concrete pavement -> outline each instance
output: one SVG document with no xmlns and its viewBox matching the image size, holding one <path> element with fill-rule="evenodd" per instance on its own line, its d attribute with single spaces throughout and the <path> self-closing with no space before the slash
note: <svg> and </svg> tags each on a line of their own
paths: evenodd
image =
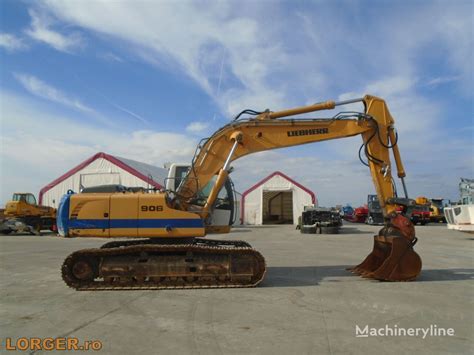
<svg viewBox="0 0 474 355">
<path fill-rule="evenodd" d="M 418 282 L 389 283 L 363 279 L 346 271 L 346 267 L 360 262 L 372 249 L 372 235 L 380 228 L 361 224 L 346 224 L 341 235 L 302 235 L 292 226 L 238 227 L 228 235 L 215 238 L 247 240 L 266 257 L 268 269 L 264 282 L 258 288 L 248 289 L 78 292 L 68 288 L 61 279 L 60 268 L 63 260 L 70 252 L 84 248 L 97 247 L 104 243 L 104 239 L 63 239 L 53 236 L 0 236 L 0 311 L 1 351 L 5 354 L 5 338 L 36 337 L 77 337 L 80 341 L 99 340 L 103 343 L 101 353 L 126 354 L 140 353 L 175 354 L 287 354 L 444 353 L 473 353 L 473 284 L 474 272 L 472 243 L 474 236 L 446 229 L 445 225 L 430 225 L 417 228 L 418 243 L 415 248 L 424 261 L 423 270 Z M 377 328 L 389 327 L 427 328 L 431 325 L 454 329 L 454 336 L 435 337 L 427 336 L 356 337 L 355 326 Z"/>
</svg>

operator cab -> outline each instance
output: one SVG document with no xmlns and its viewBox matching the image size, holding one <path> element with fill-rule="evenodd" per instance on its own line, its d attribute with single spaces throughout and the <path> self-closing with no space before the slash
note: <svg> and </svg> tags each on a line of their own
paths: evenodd
<svg viewBox="0 0 474 355">
<path fill-rule="evenodd" d="M 27 203 L 27 204 L 36 205 L 36 199 L 34 195 L 30 193 L 14 193 L 12 199 L 12 201 L 19 201 Z"/>
<path fill-rule="evenodd" d="M 214 211 L 212 214 L 211 225 L 232 225 L 235 221 L 236 212 L 235 209 L 235 193 L 233 183 L 229 176 L 223 187 L 219 192 L 214 207 Z M 174 192 L 178 190 L 179 186 L 186 176 L 190 167 L 188 164 L 177 164 L 173 163 L 164 165 L 168 170 L 168 176 L 165 182 L 166 189 Z M 193 205 L 204 206 L 211 191 L 216 181 L 217 176 L 214 176 L 197 194 L 192 203 Z"/>
<path fill-rule="evenodd" d="M 431 201 L 432 205 L 436 206 L 438 209 L 442 210 L 444 208 L 443 203 L 443 199 L 433 199 L 435 198 L 431 199 Z"/>
</svg>

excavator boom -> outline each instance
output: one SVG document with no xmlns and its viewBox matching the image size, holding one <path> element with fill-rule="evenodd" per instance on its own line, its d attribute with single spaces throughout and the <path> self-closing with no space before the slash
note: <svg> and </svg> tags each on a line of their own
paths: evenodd
<svg viewBox="0 0 474 355">
<path fill-rule="evenodd" d="M 323 103 L 282 111 L 260 113 L 256 118 L 239 120 L 234 121 L 220 129 L 204 142 L 195 156 L 188 174 L 178 190 L 178 194 L 181 198 L 190 199 L 217 174 L 226 174 L 223 168 L 231 162 L 246 155 L 262 151 L 360 135 L 363 139 L 363 146 L 379 200 L 387 215 L 396 209 L 395 193 L 391 171 L 391 163 L 389 153 L 392 149 L 399 177 L 403 180 L 405 173 L 398 149 L 393 119 L 384 101 L 376 97 L 368 95 L 361 99 L 340 102 L 328 101 Z M 277 119 L 285 116 L 313 112 L 359 101 L 365 105 L 365 113 L 350 112 L 338 115 L 330 119 Z M 215 194 L 211 192 L 207 205 L 212 206 Z M 214 189 L 218 191 L 223 187 L 216 183 Z"/>
</svg>

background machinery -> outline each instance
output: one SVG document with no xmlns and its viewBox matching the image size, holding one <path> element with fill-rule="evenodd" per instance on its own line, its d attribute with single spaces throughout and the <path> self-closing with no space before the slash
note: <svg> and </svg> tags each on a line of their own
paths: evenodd
<svg viewBox="0 0 474 355">
<path fill-rule="evenodd" d="M 367 204 L 367 217 L 365 223 L 372 225 L 383 225 L 384 223 L 384 219 L 383 210 L 381 206 L 377 195 L 368 195 Z"/>
<path fill-rule="evenodd" d="M 7 202 L 0 223 L 0 233 L 7 234 L 14 232 L 25 232 L 39 235 L 41 231 L 47 229 L 52 230 L 56 230 L 56 211 L 54 208 L 38 205 L 34 195 L 30 193 L 13 193 L 12 200 Z"/>
<path fill-rule="evenodd" d="M 348 205 L 341 207 L 341 215 L 343 218 L 344 219 L 349 218 L 353 215 L 354 211 L 353 207 L 349 205 Z"/>
<path fill-rule="evenodd" d="M 368 208 L 365 204 L 364 206 L 360 206 L 352 210 L 352 212 L 347 214 L 345 212 L 344 216 L 344 219 L 350 222 L 355 223 L 366 223 L 368 214 Z"/>
<path fill-rule="evenodd" d="M 446 223 L 446 219 L 444 213 L 444 208 L 443 203 L 444 199 L 440 198 L 433 198 L 431 199 L 430 200 L 431 204 L 430 209 L 430 222 L 439 223 Z"/>
<path fill-rule="evenodd" d="M 339 229 L 342 225 L 342 219 L 340 214 L 338 210 L 334 208 L 329 208 L 310 206 L 305 206 L 301 218 L 300 232 L 304 234 L 337 234 L 339 231 Z"/>
<path fill-rule="evenodd" d="M 421 196 L 420 196 L 415 199 L 416 203 L 416 204 L 413 210 L 412 209 L 411 218 L 412 222 L 416 225 L 417 224 L 425 225 L 425 224 L 430 222 L 430 208 L 431 204 L 430 200 L 425 197 Z"/>
<path fill-rule="evenodd" d="M 244 110 L 231 122 L 200 143 L 190 166 L 176 190 L 137 192 L 69 194 L 63 197 L 58 212 L 58 229 L 62 236 L 121 238 L 128 238 L 132 240 L 108 242 L 100 248 L 76 251 L 67 257 L 62 267 L 62 275 L 65 282 L 76 290 L 244 287 L 256 286 L 263 280 L 266 270 L 264 257 L 246 242 L 202 239 L 206 234 L 222 230 L 213 223 L 217 207 L 227 199 L 220 196 L 232 170 L 230 165 L 232 161 L 249 154 L 267 150 L 359 135 L 363 141 L 359 156 L 362 162 L 369 167 L 386 223 L 374 240 L 373 250 L 362 263 L 350 270 L 355 273 L 378 280 L 405 281 L 416 279 L 421 269 L 421 259 L 413 249 L 416 240 L 414 227 L 406 215 L 415 202 L 408 198 L 403 178 L 405 174 L 398 148 L 394 121 L 384 101 L 378 97 L 366 96 L 364 98 L 340 102 L 329 101 L 277 112 Z M 342 112 L 328 119 L 281 118 L 326 109 L 361 101 L 365 108 L 364 112 Z M 397 197 L 389 152 L 392 151 L 399 177 L 402 181 L 405 197 Z M 395 213 L 401 205 L 405 213 Z M 362 160 L 362 152 L 368 160 Z"/>
<path fill-rule="evenodd" d="M 447 220 L 447 228 L 469 233 L 474 233 L 474 179 L 462 178 L 459 184 L 460 198 L 459 203 L 444 208 L 444 212 Z"/>
</svg>

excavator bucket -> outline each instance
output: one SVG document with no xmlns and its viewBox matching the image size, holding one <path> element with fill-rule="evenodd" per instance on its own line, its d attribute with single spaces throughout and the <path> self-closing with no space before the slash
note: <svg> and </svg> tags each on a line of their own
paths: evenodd
<svg viewBox="0 0 474 355">
<path fill-rule="evenodd" d="M 392 216 L 389 224 L 380 230 L 379 234 L 374 237 L 374 244 L 372 252 L 368 255 L 362 263 L 348 270 L 363 277 L 386 281 L 410 281 L 416 279 L 420 272 L 422 264 L 421 259 L 417 253 L 412 249 L 417 240 L 413 225 L 409 219 L 404 216 L 396 214 Z"/>
</svg>

